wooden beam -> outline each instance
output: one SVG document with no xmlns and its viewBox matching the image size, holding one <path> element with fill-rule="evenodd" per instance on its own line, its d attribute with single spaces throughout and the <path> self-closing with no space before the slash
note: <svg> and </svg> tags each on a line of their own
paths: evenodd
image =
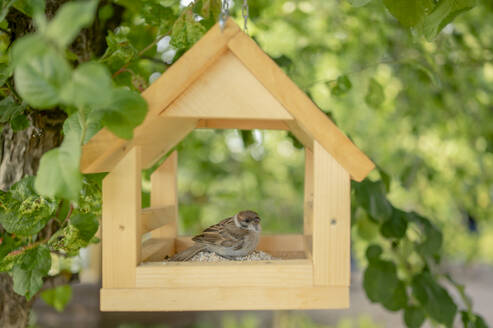
<svg viewBox="0 0 493 328">
<path fill-rule="evenodd" d="M 309 149 L 313 149 L 313 138 L 310 136 L 301 128 L 300 127 L 296 121 L 287 121 L 285 122 L 291 132 L 305 148 Z"/>
<path fill-rule="evenodd" d="M 311 236 L 313 233 L 313 215 L 314 181 L 314 167 L 313 154 L 312 150 L 305 148 L 305 164 L 304 187 L 304 236 Z"/>
<path fill-rule="evenodd" d="M 138 288 L 176 288 L 219 287 L 224 288 L 241 286 L 262 287 L 313 287 L 313 275 L 312 264 L 310 260 L 271 260 L 273 261 L 231 262 L 213 262 L 209 263 L 201 262 L 170 262 L 150 263 L 142 265 L 137 268 L 137 277 L 136 284 Z"/>
<path fill-rule="evenodd" d="M 170 209 L 166 215 L 166 217 L 168 224 L 159 229 L 152 231 L 151 234 L 152 238 L 175 238 L 177 234 L 178 216 L 178 192 L 177 187 L 178 165 L 178 155 L 177 151 L 173 151 L 166 159 L 151 175 L 151 198 L 150 202 L 152 207 L 165 207 Z M 162 256 L 171 256 L 175 253 L 174 242 L 170 247 L 166 248 L 166 253 Z"/>
<path fill-rule="evenodd" d="M 172 238 L 164 239 L 151 238 L 143 242 L 142 247 L 142 262 L 153 261 L 162 261 L 165 259 L 166 255 L 171 254 L 174 247 L 174 241 Z"/>
<path fill-rule="evenodd" d="M 289 130 L 285 122 L 280 120 L 246 120 L 224 119 L 200 119 L 197 125 L 197 128 L 222 129 L 230 129 L 251 130 L 255 129 L 270 130 Z"/>
<path fill-rule="evenodd" d="M 347 171 L 315 140 L 313 153 L 314 167 L 313 229 L 313 250 L 314 284 L 320 286 L 336 285 L 343 286 L 349 286 L 350 280 L 350 179 Z"/>
<path fill-rule="evenodd" d="M 248 70 L 230 51 L 226 52 L 212 65 L 192 84 L 184 91 L 182 95 L 171 104 L 163 111 L 163 115 L 170 117 L 192 118 L 202 119 L 206 118 L 215 119 L 246 119 L 269 120 L 293 120 L 292 116 Z"/>
<path fill-rule="evenodd" d="M 314 170 L 313 151 L 305 147 L 305 164 L 304 187 L 304 233 L 305 251 L 308 258 L 312 258 L 313 250 L 313 210 L 314 188 Z"/>
<path fill-rule="evenodd" d="M 134 130 L 134 138 L 152 139 L 156 136 L 147 136 L 148 132 L 154 131 L 155 120 L 159 117 L 159 113 L 178 97 L 191 84 L 219 57 L 227 50 L 227 42 L 241 30 L 232 19 L 228 19 L 223 31 L 217 24 L 213 27 L 189 50 L 179 58 L 177 62 L 168 68 L 166 72 L 147 89 L 142 94 L 148 105 L 148 113 L 144 123 Z M 88 173 L 107 172 L 111 170 L 133 145 L 132 141 L 128 141 L 118 138 L 105 128 L 96 134 L 83 148 L 81 164 L 81 172 Z M 165 127 L 159 129 L 165 131 Z M 148 165 L 144 160 L 144 166 Z M 143 154 L 147 153 L 144 149 Z"/>
<path fill-rule="evenodd" d="M 163 207 L 153 207 L 142 209 L 141 215 L 142 229 L 142 234 L 146 233 L 170 224 L 176 225 L 176 206 L 165 206 Z"/>
<path fill-rule="evenodd" d="M 313 139 L 317 140 L 350 174 L 357 181 L 362 181 L 375 166 L 370 159 L 353 144 L 337 127 L 310 99 L 307 95 L 294 84 L 269 56 L 264 53 L 249 36 L 239 31 L 228 44 L 229 48 L 264 86 L 284 107 L 293 117 L 302 130 Z"/>
<path fill-rule="evenodd" d="M 217 288 L 150 288 L 128 289 L 101 289 L 100 305 L 101 311 L 197 311 L 220 310 L 267 310 L 290 309 L 296 310 L 307 309 L 340 309 L 349 307 L 349 288 L 344 286 L 330 287 L 289 287 L 239 287 Z"/>
<path fill-rule="evenodd" d="M 140 162 L 141 152 L 139 147 L 134 147 L 103 180 L 102 195 L 102 252 L 103 288 L 130 288 L 135 286 L 135 273 L 136 267 L 140 262 L 141 244 L 140 218 L 141 208 L 141 167 Z"/>
</svg>

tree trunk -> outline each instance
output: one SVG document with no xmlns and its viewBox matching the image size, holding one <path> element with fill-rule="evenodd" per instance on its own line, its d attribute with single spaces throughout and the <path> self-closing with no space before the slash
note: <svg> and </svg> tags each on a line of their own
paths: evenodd
<svg viewBox="0 0 493 328">
<path fill-rule="evenodd" d="M 63 138 L 62 129 L 63 123 L 67 116 L 61 109 L 56 109 L 41 111 L 34 109 L 28 115 L 31 122 L 30 128 L 14 133 L 7 124 L 0 134 L 0 189 L 6 190 L 12 185 L 27 175 L 35 175 L 39 166 L 40 159 L 45 152 L 60 145 Z M 120 25 L 123 14 L 123 7 L 113 4 L 108 0 L 102 0 L 99 5 L 103 6 L 109 4 L 113 6 L 114 16 L 103 23 L 98 20 L 97 14 L 92 26 L 83 30 L 70 47 L 71 51 L 77 55 L 78 59 L 76 65 L 103 54 L 107 46 L 105 39 L 108 30 L 113 30 L 116 26 Z M 13 279 L 6 273 L 0 273 L 0 328 L 24 327 L 28 325 L 30 312 L 35 296 L 28 302 L 25 297 L 16 294 L 13 290 Z M 34 28 L 31 18 L 14 9 L 10 9 L 6 18 L 11 42 L 29 33 L 34 32 Z M 49 19 L 53 17 L 60 6 L 69 0 L 46 0 L 46 15 Z M 50 276 L 45 283 L 45 287 L 53 282 Z M 0 236 L 5 232 L 0 225 Z M 13 78 L 9 81 L 13 84 Z"/>
<path fill-rule="evenodd" d="M 24 297 L 14 292 L 12 278 L 6 273 L 0 273 L 0 327 L 5 328 L 23 328 L 27 326 L 29 321 L 29 314 L 34 298 L 29 301 Z"/>
</svg>

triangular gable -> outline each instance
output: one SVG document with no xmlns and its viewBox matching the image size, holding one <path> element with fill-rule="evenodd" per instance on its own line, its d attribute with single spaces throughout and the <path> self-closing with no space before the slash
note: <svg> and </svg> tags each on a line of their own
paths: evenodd
<svg viewBox="0 0 493 328">
<path fill-rule="evenodd" d="M 335 125 L 284 73 L 230 18 L 223 32 L 216 25 L 142 94 L 149 105 L 149 112 L 144 123 L 135 129 L 133 141 L 125 141 L 112 135 L 105 130 L 100 131 L 84 148 L 83 157 L 81 164 L 82 171 L 86 173 L 110 171 L 126 153 L 135 145 L 142 146 L 143 163 L 144 167 L 150 166 L 164 153 L 168 151 L 197 126 L 205 126 L 203 118 L 215 118 L 235 120 L 252 119 L 272 120 L 278 124 L 286 125 L 306 147 L 310 147 L 316 139 L 347 171 L 354 180 L 361 181 L 375 166 Z"/>
<path fill-rule="evenodd" d="M 248 70 L 230 51 L 223 55 L 203 74 L 175 101 L 161 114 L 168 117 L 197 118 L 205 119 L 209 118 L 230 119 L 282 120 L 293 120 L 292 116 Z"/>
</svg>

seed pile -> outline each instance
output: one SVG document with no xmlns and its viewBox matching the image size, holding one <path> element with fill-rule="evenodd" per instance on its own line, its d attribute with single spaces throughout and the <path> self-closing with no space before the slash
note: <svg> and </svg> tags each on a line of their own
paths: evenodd
<svg viewBox="0 0 493 328">
<path fill-rule="evenodd" d="M 234 260 L 230 260 L 220 256 L 215 253 L 211 252 L 199 252 L 188 261 L 197 262 L 217 262 L 240 261 L 253 261 L 270 260 L 274 260 L 276 259 L 269 254 L 262 251 L 255 251 L 248 255 L 243 257 L 239 257 Z"/>
</svg>

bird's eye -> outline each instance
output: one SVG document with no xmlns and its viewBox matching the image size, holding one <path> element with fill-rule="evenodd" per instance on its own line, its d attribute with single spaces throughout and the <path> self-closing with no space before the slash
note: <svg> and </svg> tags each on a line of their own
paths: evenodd
<svg viewBox="0 0 493 328">
<path fill-rule="evenodd" d="M 250 223 L 251 221 L 250 217 L 249 219 L 248 217 L 245 221 L 245 222 Z"/>
</svg>

